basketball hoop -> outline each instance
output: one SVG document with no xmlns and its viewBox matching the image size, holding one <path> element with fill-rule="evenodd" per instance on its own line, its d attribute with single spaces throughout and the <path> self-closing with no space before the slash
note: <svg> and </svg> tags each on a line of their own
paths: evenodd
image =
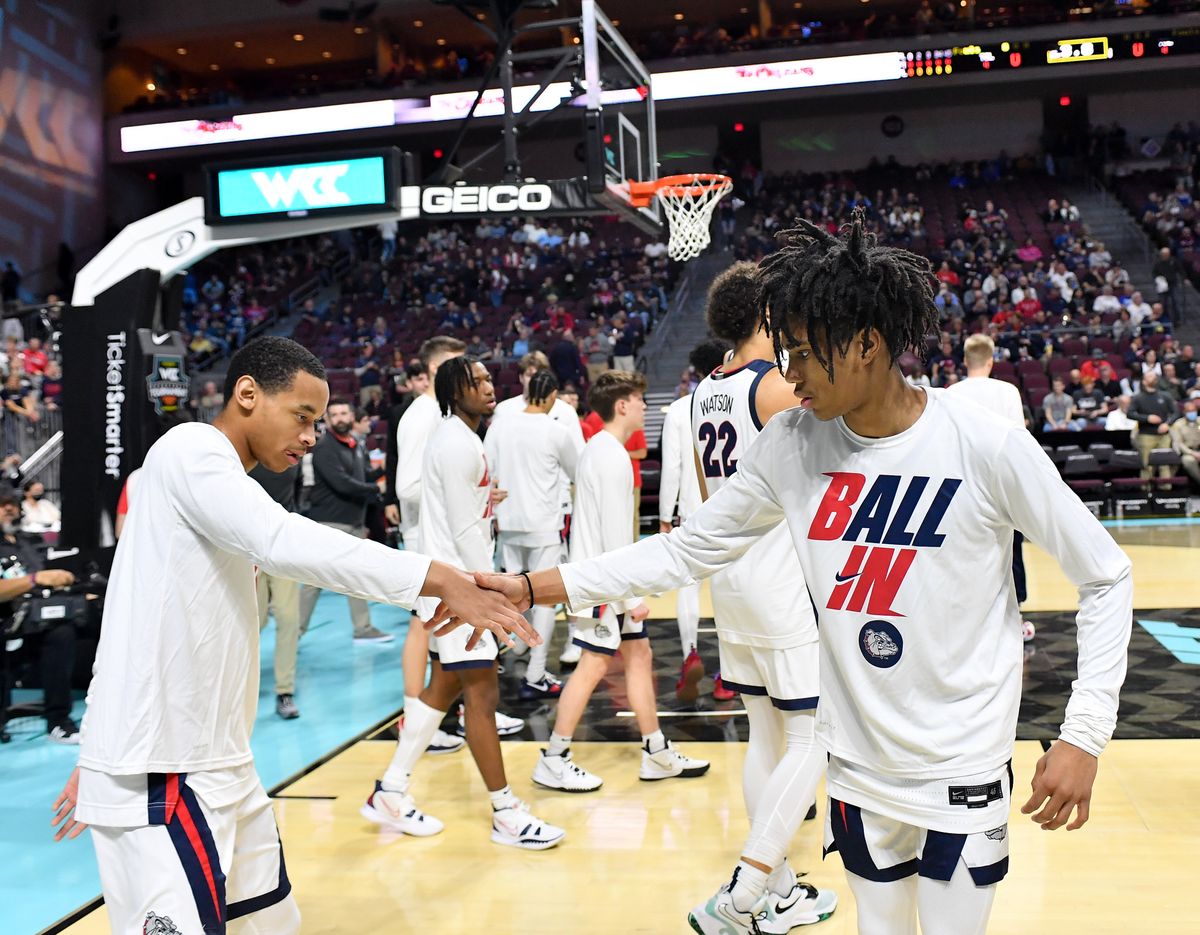
<svg viewBox="0 0 1200 935">
<path fill-rule="evenodd" d="M 732 190 L 733 182 L 729 177 L 717 174 L 699 173 L 664 177 L 652 182 L 630 181 L 630 203 L 635 207 L 647 207 L 655 196 L 662 206 L 670 227 L 668 251 L 672 259 L 683 262 L 697 257 L 710 243 L 710 221 L 717 202 Z"/>
</svg>

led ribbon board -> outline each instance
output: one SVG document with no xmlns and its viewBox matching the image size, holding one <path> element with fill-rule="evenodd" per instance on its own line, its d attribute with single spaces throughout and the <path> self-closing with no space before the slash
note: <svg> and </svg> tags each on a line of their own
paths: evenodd
<svg viewBox="0 0 1200 935">
<path fill-rule="evenodd" d="M 285 218 L 309 217 L 318 214 L 369 212 L 391 207 L 395 196 L 395 161 L 390 152 L 356 154 L 341 158 L 268 165 L 209 166 L 208 223 L 214 224 Z"/>
</svg>

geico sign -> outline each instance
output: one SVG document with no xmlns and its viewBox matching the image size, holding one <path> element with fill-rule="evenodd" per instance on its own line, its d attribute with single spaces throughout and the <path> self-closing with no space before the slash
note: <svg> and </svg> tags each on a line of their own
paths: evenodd
<svg viewBox="0 0 1200 935">
<path fill-rule="evenodd" d="M 534 212 L 550 209 L 553 199 L 553 192 L 549 184 L 529 183 L 520 185 L 505 184 L 490 186 L 436 186 L 422 188 L 422 213 L 435 214 L 513 212 Z"/>
</svg>

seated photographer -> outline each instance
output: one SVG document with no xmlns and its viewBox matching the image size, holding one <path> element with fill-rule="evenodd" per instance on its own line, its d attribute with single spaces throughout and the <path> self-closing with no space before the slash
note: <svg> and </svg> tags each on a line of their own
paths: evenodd
<svg viewBox="0 0 1200 935">
<path fill-rule="evenodd" d="M 4 723 L 10 689 L 7 678 L 13 667 L 18 651 L 36 654 L 44 696 L 44 714 L 50 739 L 63 744 L 79 744 L 79 729 L 71 717 L 71 679 L 75 660 L 76 634 L 74 621 L 66 619 L 51 628 L 38 633 L 12 632 L 10 627 L 20 599 L 34 590 L 67 588 L 74 584 L 75 576 L 66 570 L 41 569 L 40 537 L 30 537 L 19 530 L 21 515 L 21 500 L 13 493 L 1 493 L 0 498 L 0 564 L 3 568 L 3 576 L 0 580 L 0 633 L 4 634 L 0 649 L 5 655 L 2 668 L 5 677 L 0 699 L 0 725 Z"/>
</svg>

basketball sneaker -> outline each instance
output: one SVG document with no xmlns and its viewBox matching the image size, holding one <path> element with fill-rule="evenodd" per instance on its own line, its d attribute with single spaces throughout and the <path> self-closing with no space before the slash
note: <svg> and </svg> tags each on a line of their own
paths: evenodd
<svg viewBox="0 0 1200 935">
<path fill-rule="evenodd" d="M 560 696 L 562 689 L 562 682 L 548 673 L 536 682 L 523 681 L 518 690 L 520 700 L 554 699 Z"/>
<path fill-rule="evenodd" d="M 502 737 L 518 733 L 523 729 L 525 724 L 524 720 L 506 715 L 497 711 L 495 715 L 498 735 Z M 456 732 L 464 738 L 466 733 L 464 707 L 460 705 L 458 711 L 458 724 Z"/>
<path fill-rule="evenodd" d="M 81 735 L 78 725 L 69 717 L 65 717 L 47 731 L 49 739 L 54 742 L 65 745 L 79 745 L 81 741 Z"/>
<path fill-rule="evenodd" d="M 565 666 L 575 666 L 581 660 L 582 649 L 572 641 L 568 640 L 559 658 L 560 663 Z"/>
<path fill-rule="evenodd" d="M 709 762 L 688 757 L 675 749 L 668 740 L 662 750 L 650 753 L 648 741 L 642 748 L 643 753 L 639 777 L 642 781 L 656 781 L 676 777 L 690 778 L 702 776 L 707 772 L 710 766 Z"/>
<path fill-rule="evenodd" d="M 360 814 L 365 818 L 390 830 L 414 836 L 431 836 L 440 833 L 445 826 L 440 820 L 424 814 L 416 807 L 411 794 L 384 790 L 381 782 L 377 780 L 374 791 L 360 810 Z"/>
<path fill-rule="evenodd" d="M 1025 643 L 1031 642 L 1035 638 L 1036 632 L 1035 624 L 1028 620 L 1022 620 L 1022 638 Z"/>
<path fill-rule="evenodd" d="M 543 749 L 533 772 L 532 781 L 539 786 L 560 791 L 575 793 L 583 793 L 595 791 L 601 787 L 603 780 L 579 766 L 571 758 L 569 750 L 560 755 L 551 756 Z"/>
<path fill-rule="evenodd" d="M 299 710 L 294 701 L 294 696 L 290 693 L 278 694 L 276 700 L 276 712 L 279 717 L 286 720 L 298 718 L 300 714 Z"/>
<path fill-rule="evenodd" d="M 439 729 L 434 734 L 425 752 L 430 755 L 442 755 L 456 752 L 465 746 L 465 740 L 461 737 L 454 736 Z"/>
<path fill-rule="evenodd" d="M 767 895 L 762 896 L 750 911 L 744 912 L 734 907 L 730 883 L 726 884 L 706 903 L 696 907 L 689 913 L 688 920 L 692 930 L 703 935 L 760 935 L 766 931 L 760 926 L 769 920 L 770 913 Z"/>
<path fill-rule="evenodd" d="M 393 642 L 395 638 L 393 634 L 382 631 L 372 625 L 369 625 L 361 631 L 353 634 L 353 644 L 381 644 Z"/>
<path fill-rule="evenodd" d="M 685 703 L 693 703 L 697 700 L 699 693 L 699 684 L 705 673 L 704 665 L 696 649 L 692 647 L 683 663 L 680 676 L 674 689 L 678 700 Z"/>
<path fill-rule="evenodd" d="M 715 677 L 713 693 L 714 700 L 722 702 L 734 700 L 737 696 L 737 693 L 725 687 L 723 682 L 719 673 Z"/>
<path fill-rule="evenodd" d="M 542 850 L 554 847 L 565 838 L 565 830 L 544 822 L 532 815 L 527 804 L 518 799 L 515 806 L 493 811 L 493 827 L 491 838 L 494 843 L 534 850 Z"/>
<path fill-rule="evenodd" d="M 836 910 L 838 900 L 836 892 L 829 890 L 821 890 L 809 884 L 797 881 L 786 897 L 768 893 L 768 917 L 758 922 L 762 935 L 785 935 L 793 928 L 817 923 L 826 919 Z"/>
</svg>

